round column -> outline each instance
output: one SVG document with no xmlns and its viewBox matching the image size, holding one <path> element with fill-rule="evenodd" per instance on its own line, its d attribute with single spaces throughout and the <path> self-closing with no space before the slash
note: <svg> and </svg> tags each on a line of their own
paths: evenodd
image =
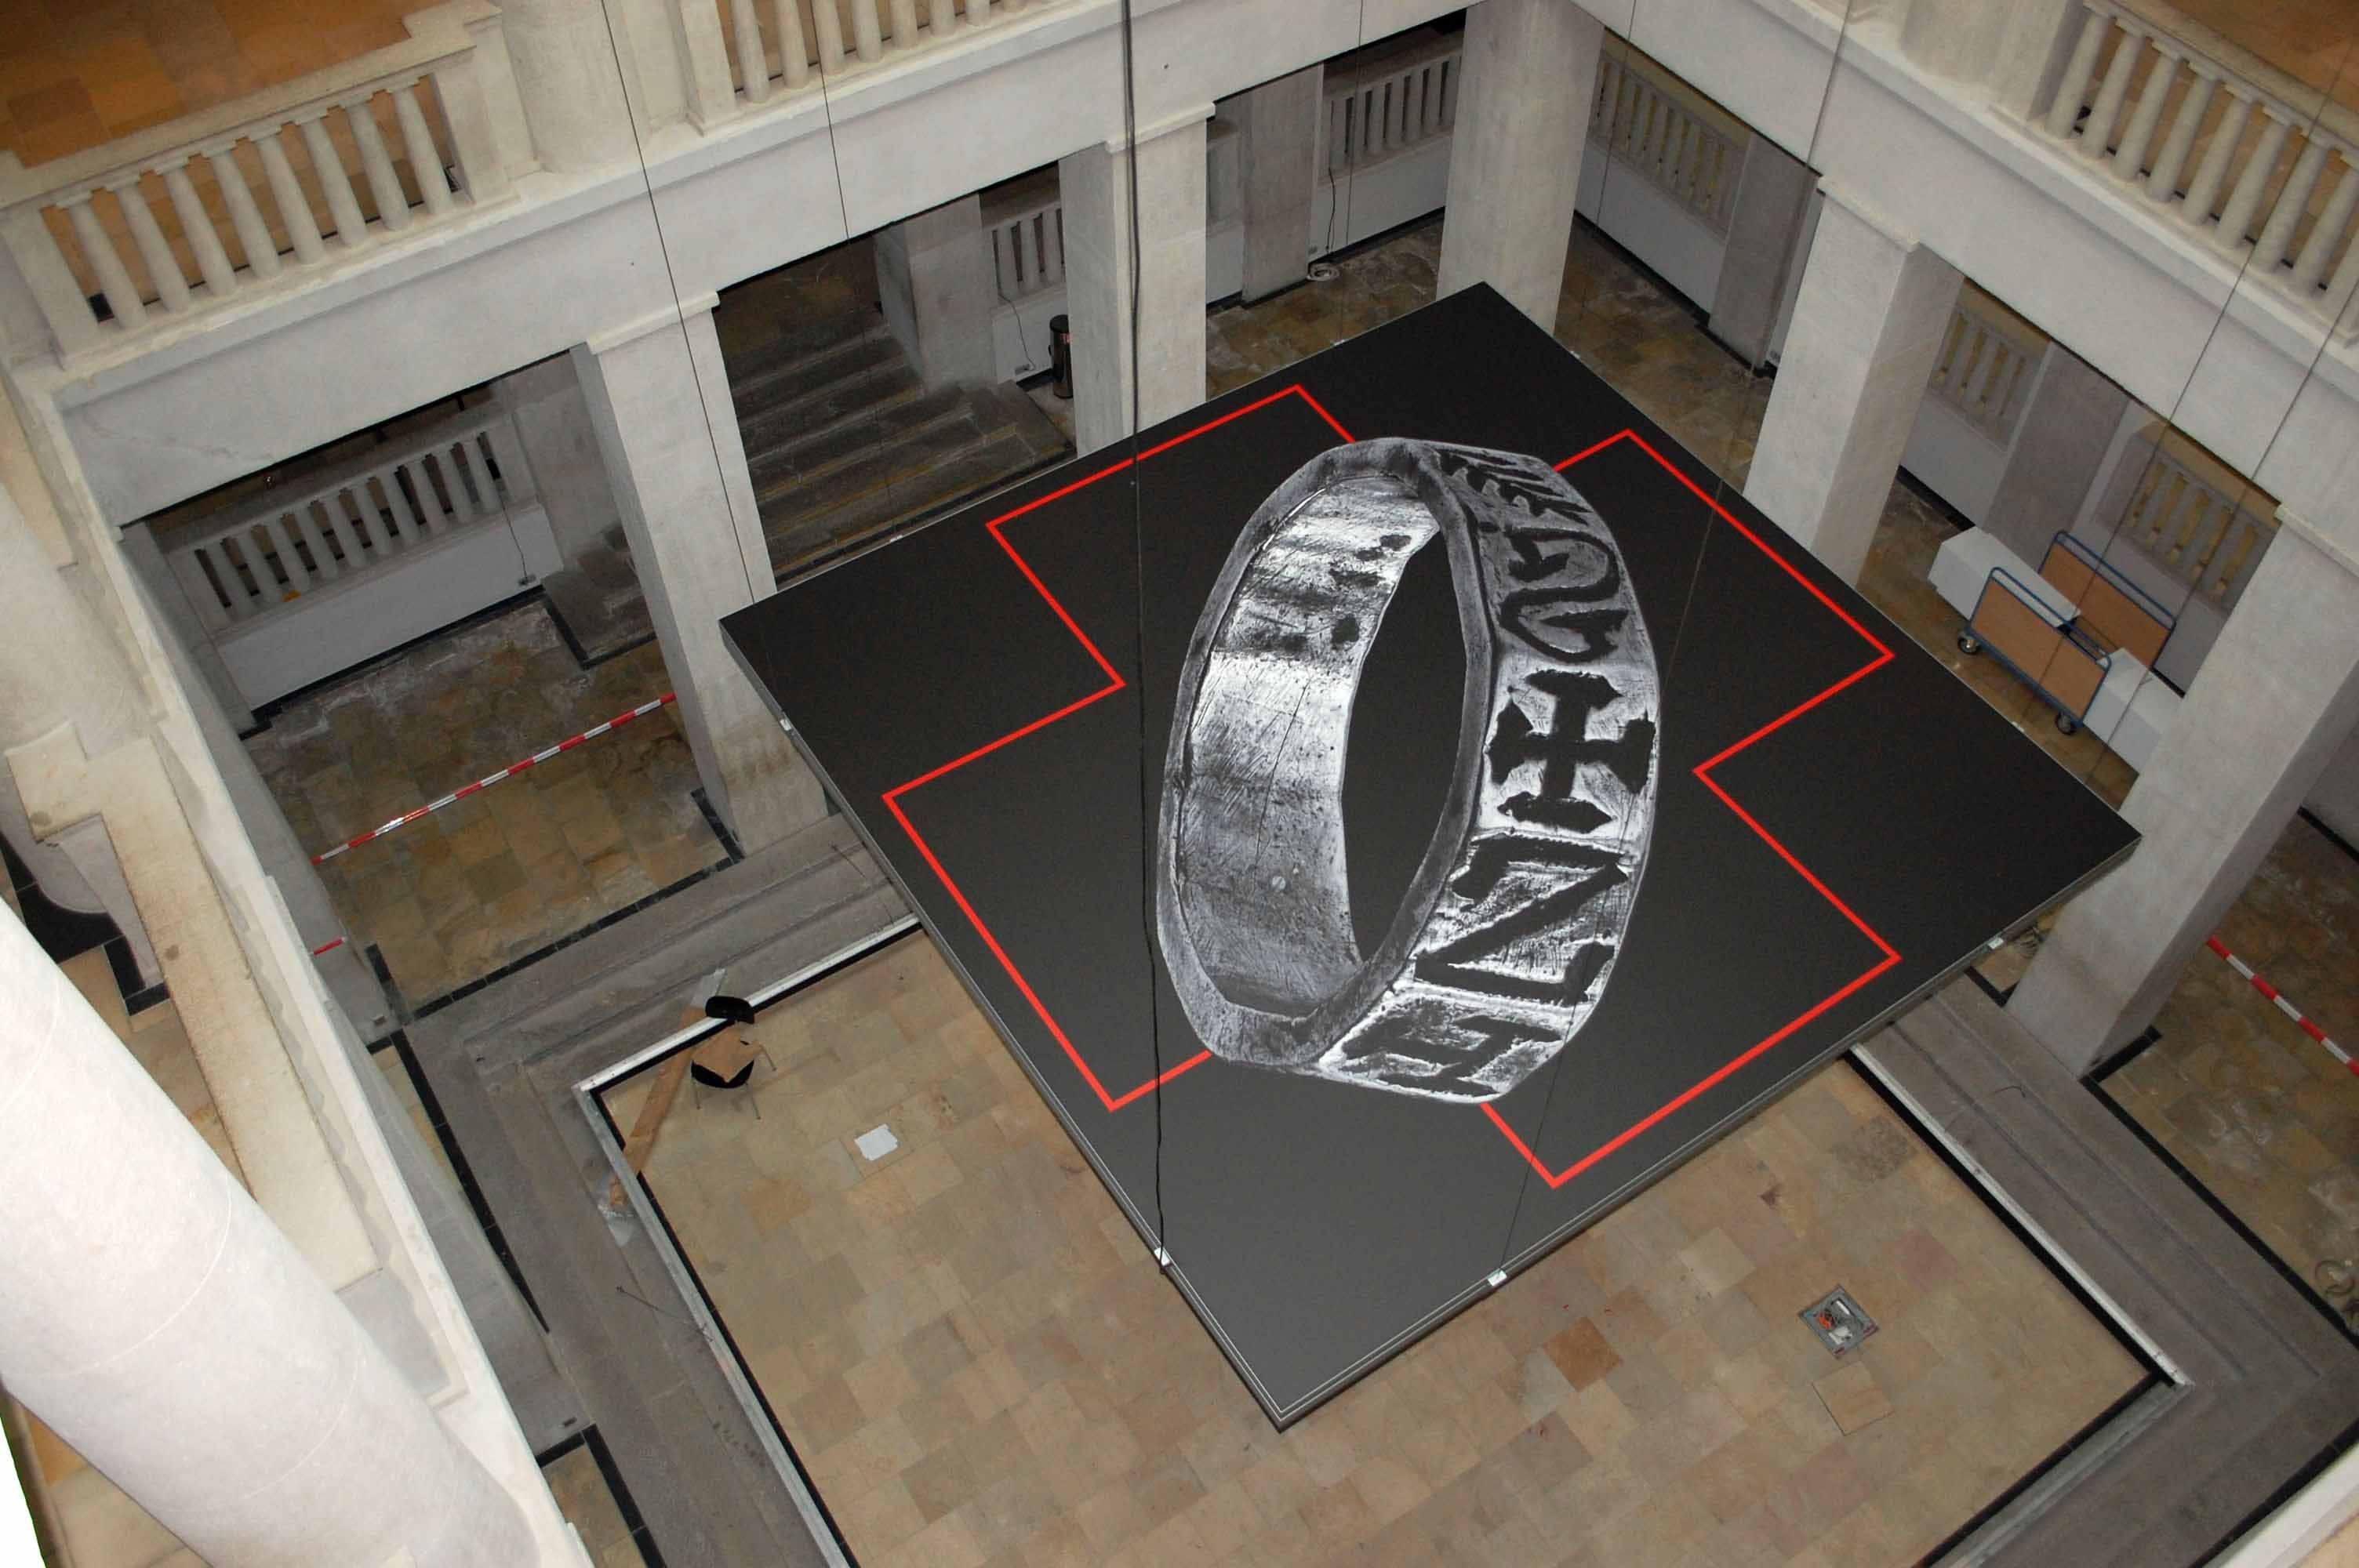
<svg viewBox="0 0 2359 1568">
<path fill-rule="evenodd" d="M 0 915 L 0 1382 L 214 1568 L 383 1563 L 405 1548 L 418 1568 L 515 1568 L 537 1558 L 523 1516 L 257 1206 L 12 914 Z"/>
</svg>

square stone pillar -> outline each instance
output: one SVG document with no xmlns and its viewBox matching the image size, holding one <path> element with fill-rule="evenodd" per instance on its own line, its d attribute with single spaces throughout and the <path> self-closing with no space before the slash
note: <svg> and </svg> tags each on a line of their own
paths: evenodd
<svg viewBox="0 0 2359 1568">
<path fill-rule="evenodd" d="M 1135 150 L 1117 138 L 1064 157 L 1059 168 L 1063 211 L 1068 311 L 1072 339 L 1075 439 L 1082 453 L 1098 449 L 1132 434 L 1132 381 L 1136 374 L 1138 428 L 1194 407 L 1205 395 L 1206 122 L 1212 111 L 1207 103 L 1137 131 Z M 1132 257 L 1131 165 L 1136 162 L 1137 189 L 1138 320 L 1136 350 L 1132 341 Z"/>
<path fill-rule="evenodd" d="M 1928 248 L 1900 238 L 1830 190 L 1822 209 L 1745 492 L 1747 497 L 1847 582 L 1858 580 L 1951 317 L 1962 280 L 1959 272 Z"/>
<path fill-rule="evenodd" d="M 1437 294 L 1444 297 L 1479 281 L 1488 283 L 1545 330 L 1554 331 L 1604 29 L 1602 23 L 1571 0 L 1484 0 L 1467 11 Z"/>
<path fill-rule="evenodd" d="M 2359 557 L 2281 510 L 2281 526 L 2123 809 L 2145 837 L 2131 859 L 2069 904 L 2011 1000 L 2008 1012 L 2076 1072 L 2083 1072 L 2148 1028 L 2205 938 L 2212 933 L 2359 719 Z"/>
<path fill-rule="evenodd" d="M 980 196 L 973 193 L 879 231 L 874 243 L 875 268 L 885 320 L 929 387 L 996 380 L 992 323 L 995 295 L 992 254 L 982 227 Z"/>
<path fill-rule="evenodd" d="M 824 816 L 821 790 L 723 643 L 720 618 L 774 590 L 774 579 L 711 312 L 714 296 L 684 302 L 684 319 L 668 309 L 571 351 L 597 439 L 707 798 L 751 854 Z"/>
<path fill-rule="evenodd" d="M 1253 303 L 1305 279 L 1308 265 L 1307 224 L 1313 197 L 1322 107 L 1323 65 L 1314 65 L 1262 84 L 1228 101 L 1223 114 L 1239 127 L 1244 245 L 1242 299 Z"/>
</svg>

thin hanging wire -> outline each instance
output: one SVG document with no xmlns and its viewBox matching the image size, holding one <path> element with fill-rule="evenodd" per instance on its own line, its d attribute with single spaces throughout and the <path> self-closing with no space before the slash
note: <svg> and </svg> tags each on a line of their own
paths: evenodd
<svg viewBox="0 0 2359 1568">
<path fill-rule="evenodd" d="M 625 104 L 630 134 L 673 308 L 685 345 L 687 341 L 687 314 L 659 207 L 655 193 L 639 124 L 640 106 L 632 101 L 629 73 L 623 70 L 610 0 L 600 0 L 599 10 L 609 37 L 610 53 Z M 734 537 L 743 540 L 745 522 L 737 516 L 734 493 L 728 479 L 730 466 L 723 457 L 702 373 L 697 373 L 690 348 L 691 378 Z M 850 236 L 849 215 L 824 60 L 817 72 L 829 150 L 836 182 L 842 229 Z M 741 544 L 737 553 L 750 601 L 761 599 L 775 589 L 775 581 L 756 584 Z M 741 70 L 766 70 L 766 59 L 741 64 Z M 757 511 L 753 526 L 762 528 Z"/>
<path fill-rule="evenodd" d="M 1607 53 L 1619 42 L 1621 65 L 1615 101 L 1603 103 L 1602 117 L 1603 168 L 1596 210 L 1603 220 L 1621 153 L 1616 141 L 1622 126 L 1619 97 L 1632 79 L 1630 64 L 1641 6 L 1636 0 L 1625 33 L 1619 38 L 1607 32 Z M 1658 640 L 1656 645 L 1659 691 L 1670 693 L 1715 529 L 1709 514 L 1700 521 L 1700 537 L 1679 617 L 1669 630 L 1668 652 Z M 1534 1199 L 1535 1182 L 1557 1190 L 1549 1177 L 1527 1163 L 1502 1244 L 1499 1267 L 1503 1271 L 1515 1261 L 1526 1208 Z M 1836 37 L 1804 164 L 1814 166 L 1836 72 L 1841 70 L 1851 21 L 1851 6 L 1848 3 Z M 1547 1135 L 1556 1105 L 1558 1082 L 1574 1048 L 1567 1046 L 1548 1067 L 1548 1089 L 1541 1101 L 1541 1114 L 1526 1141 L 1538 1159 L 1547 1160 Z M 1591 319 L 1592 300 L 1603 286 L 1603 274 L 1582 295 L 1582 314 L 1574 341 L 1582 341 Z M 1723 471 L 1714 470 L 1712 488 L 1714 503 L 1724 502 L 1731 485 Z M 1617 850 L 1627 855 L 1636 824 L 1625 817 Z M 1657 714 L 1658 755 L 1668 732 L 1665 715 Z M 1658 811 L 1668 783 L 1658 773 L 1655 782 Z M 1576 215 L 1573 236 L 1580 234 L 1580 220 Z M 1602 118 L 1593 110 L 1593 124 Z M 1578 475 L 1570 475 L 1578 489 Z"/>
<path fill-rule="evenodd" d="M 2136 481 L 2127 489 L 2123 508 L 2107 524 L 2104 544 L 2097 553 L 2100 560 L 2112 567 L 2116 548 L 2140 498 L 2146 495 L 2164 462 L 2163 438 L 2171 432 L 2180 432 L 2180 416 L 2236 299 L 2250 277 L 2257 246 L 2247 248 L 2217 315 L 2163 419 L 2163 426 L 2138 472 Z M 2256 473 L 2263 469 L 2287 427 L 2302 392 L 2309 387 L 2359 286 L 2331 305 L 2310 361 L 2252 467 Z M 2078 775 L 2087 784 L 2108 754 L 2113 754 L 2113 741 L 2129 719 L 2131 706 L 2150 682 L 2165 678 L 2149 667 L 2125 698 L 2121 711 L 2107 732 L 2093 735 L 2102 746 Z M 2354 46 L 2346 40 L 2329 81 L 2316 89 L 2321 97 L 2304 129 L 2305 146 L 2318 139 L 2327 105 L 2333 101 L 2353 62 Z M 2223 528 L 2233 527 L 2247 499 L 2261 490 L 2256 479 L 2243 474 Z M 2198 595 L 2203 569 L 2200 562 L 2197 579 L 2184 583 L 2173 612 L 2174 628 Z M 2030 720 L 2045 706 L 2036 693 L 2026 691 L 2021 719 Z M 2060 646 L 2041 671 L 2043 677 L 2052 674 Z M 2346 168 L 2342 178 L 2359 179 L 2359 167 Z M 2257 557 L 2246 570 L 2257 569 Z"/>
</svg>

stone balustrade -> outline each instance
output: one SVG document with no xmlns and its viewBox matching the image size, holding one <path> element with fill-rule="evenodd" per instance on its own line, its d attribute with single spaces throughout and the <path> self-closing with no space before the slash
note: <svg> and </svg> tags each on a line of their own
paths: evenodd
<svg viewBox="0 0 2359 1568">
<path fill-rule="evenodd" d="M 2034 128 L 2191 230 L 2244 270 L 2323 319 L 2341 315 L 2343 336 L 2359 332 L 2347 306 L 2359 283 L 2359 248 L 2353 232 L 2359 198 L 2359 115 L 2152 0 L 2081 0 L 2066 19 L 2071 42 L 2061 76 L 2030 123 Z"/>
<path fill-rule="evenodd" d="M 690 114 L 699 125 L 709 128 L 743 111 L 810 86 L 833 73 L 872 65 L 936 44 L 1054 0 L 672 0 L 679 6 Z"/>
<path fill-rule="evenodd" d="M 41 330 L 60 357 L 71 357 L 212 308 L 286 276 L 310 276 L 509 194 L 513 172 L 529 159 L 496 7 L 486 0 L 456 0 L 407 18 L 408 39 L 270 90 L 30 169 L 0 152 L 0 250 L 23 288 L 0 292 L 28 299 L 38 319 L 0 315 L 10 349 L 23 352 Z"/>
<path fill-rule="evenodd" d="M 1379 45 L 1345 58 L 1328 72 L 1322 86 L 1325 130 L 1321 168 L 1328 178 L 1353 173 L 1450 132 L 1454 123 L 1462 54 L 1462 34 L 1420 32 L 1398 47 Z"/>
<path fill-rule="evenodd" d="M 996 298 L 1011 304 L 1061 286 L 1065 276 L 1062 203 L 1052 179 L 1045 196 L 1038 196 L 1012 211 L 992 211 L 986 216 L 993 252 Z"/>
<path fill-rule="evenodd" d="M 507 409 L 492 400 L 408 438 L 373 449 L 361 460 L 276 484 L 223 518 L 172 530 L 158 540 L 162 557 L 207 633 L 218 633 L 263 617 L 321 588 L 399 562 L 410 553 L 464 528 L 507 520 L 512 510 L 534 494 L 531 477 Z"/>
<path fill-rule="evenodd" d="M 2049 344 L 2041 334 L 1979 290 L 1962 289 L 1927 390 L 1975 429 L 2003 446 L 2012 439 L 2029 399 L 2033 380 Z"/>
<path fill-rule="evenodd" d="M 2118 536 L 2223 613 L 2234 607 L 2276 535 L 2276 502 L 2158 420 L 2132 438 L 2117 470 L 2125 479 L 2115 493 L 2127 492 L 2118 514 Z"/>
<path fill-rule="evenodd" d="M 1727 234 L 1749 131 L 1743 124 L 1652 59 L 1631 49 L 1615 47 L 1603 52 L 1592 111 L 1589 136 L 1615 160 L 1673 198 L 1717 234 Z"/>
</svg>

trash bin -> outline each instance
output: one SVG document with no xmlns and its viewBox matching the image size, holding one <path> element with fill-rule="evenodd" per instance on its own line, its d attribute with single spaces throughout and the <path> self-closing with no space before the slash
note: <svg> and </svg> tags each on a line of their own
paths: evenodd
<svg viewBox="0 0 2359 1568">
<path fill-rule="evenodd" d="M 1062 313 L 1050 318 L 1049 328 L 1053 379 L 1052 387 L 1054 396 L 1070 401 L 1073 395 L 1071 335 L 1069 317 Z"/>
</svg>

